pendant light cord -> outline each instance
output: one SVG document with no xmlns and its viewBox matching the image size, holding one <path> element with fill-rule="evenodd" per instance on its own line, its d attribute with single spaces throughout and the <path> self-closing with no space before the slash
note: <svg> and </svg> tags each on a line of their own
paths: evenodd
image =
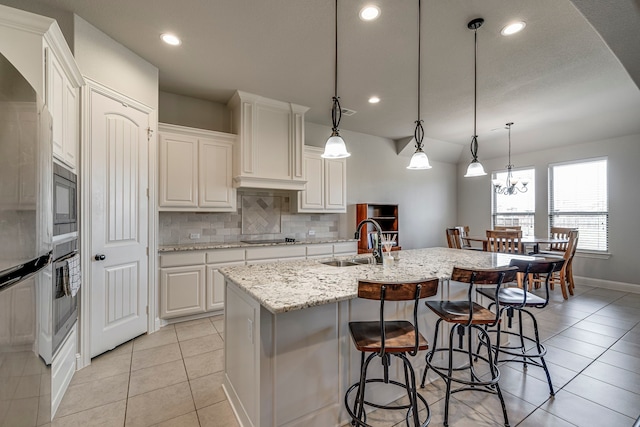
<svg viewBox="0 0 640 427">
<path fill-rule="evenodd" d="M 338 0 L 335 0 L 335 46 L 334 71 L 334 93 L 332 109 L 332 129 L 333 135 L 337 136 L 342 114 L 341 108 L 337 94 L 338 80 Z"/>
<path fill-rule="evenodd" d="M 416 142 L 416 150 L 422 150 L 422 145 L 424 137 L 424 129 L 422 124 L 420 107 L 421 105 L 421 0 L 418 0 L 418 83 L 417 104 L 417 108 L 418 116 L 416 122 L 416 127 L 414 131 L 414 138 Z"/>
<path fill-rule="evenodd" d="M 477 31 L 484 22 L 483 18 L 478 18 L 473 20 L 468 24 L 468 28 L 474 30 L 474 95 L 473 118 L 474 123 L 473 126 L 473 134 L 471 143 L 470 148 L 471 153 L 473 157 L 473 162 L 477 162 L 478 141 L 477 140 L 477 56 L 478 50 L 477 35 Z"/>
</svg>

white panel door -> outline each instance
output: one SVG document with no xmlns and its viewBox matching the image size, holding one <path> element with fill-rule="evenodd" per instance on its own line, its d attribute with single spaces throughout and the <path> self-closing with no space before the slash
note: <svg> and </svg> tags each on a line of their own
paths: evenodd
<svg viewBox="0 0 640 427">
<path fill-rule="evenodd" d="M 159 147 L 160 151 L 160 185 L 159 206 L 174 207 L 198 207 L 198 140 L 192 137 L 162 133 L 160 137 Z"/>
<path fill-rule="evenodd" d="M 98 355 L 147 331 L 148 259 L 147 251 L 148 239 L 147 219 L 148 215 L 148 137 L 149 115 L 99 92 L 92 91 L 90 99 L 91 109 L 90 123 L 91 159 L 91 182 L 84 184 L 90 186 L 92 195 L 91 214 L 92 229 L 91 248 L 95 258 L 90 267 L 91 287 L 91 357 Z"/>
<path fill-rule="evenodd" d="M 305 173 L 307 182 L 304 189 L 301 193 L 301 202 L 299 206 L 300 211 L 310 210 L 313 211 L 324 211 L 324 184 L 323 180 L 324 176 L 324 164 L 320 150 L 314 150 L 306 149 L 304 158 L 305 168 Z"/>
<path fill-rule="evenodd" d="M 160 269 L 160 317 L 164 319 L 169 318 L 201 313 L 205 312 L 205 265 L 201 266 L 193 266 L 166 268 Z"/>
</svg>

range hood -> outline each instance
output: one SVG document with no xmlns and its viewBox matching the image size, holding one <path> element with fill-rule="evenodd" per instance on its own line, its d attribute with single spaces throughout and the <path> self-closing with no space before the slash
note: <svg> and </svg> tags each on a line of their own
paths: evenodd
<svg viewBox="0 0 640 427">
<path fill-rule="evenodd" d="M 238 90 L 228 103 L 231 113 L 232 132 L 238 134 L 238 141 L 234 148 L 233 182 L 235 188 L 249 188 L 287 190 L 304 190 L 306 184 L 303 157 L 304 131 L 304 116 L 308 108 L 296 104 L 273 100 Z"/>
</svg>

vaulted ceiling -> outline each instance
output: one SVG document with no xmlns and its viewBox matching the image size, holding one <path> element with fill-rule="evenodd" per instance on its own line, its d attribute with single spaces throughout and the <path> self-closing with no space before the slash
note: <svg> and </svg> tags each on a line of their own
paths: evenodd
<svg viewBox="0 0 640 427">
<path fill-rule="evenodd" d="M 422 0 L 422 116 L 427 137 L 425 150 L 433 159 L 455 162 L 468 160 L 468 148 L 473 129 L 473 33 L 466 25 L 473 18 L 484 17 L 485 23 L 478 31 L 478 130 L 481 159 L 505 155 L 508 141 L 504 123 L 513 122 L 512 137 L 513 153 L 541 150 L 552 147 L 640 133 L 640 30 L 640 0 Z M 334 50 L 334 0 L 118 0 L 100 1 L 78 0 L 31 0 L 76 13 L 160 69 L 160 90 L 225 103 L 236 89 L 309 106 L 307 121 L 329 126 L 333 82 Z M 402 141 L 411 136 L 417 115 L 417 20 L 418 0 L 340 0 L 338 7 L 338 91 L 343 107 L 358 111 L 354 116 L 344 117 L 340 128 Z M 378 5 L 383 13 L 376 21 L 362 22 L 357 12 L 369 2 Z M 514 20 L 524 20 L 527 25 L 521 33 L 508 37 L 500 35 L 501 27 Z M 177 48 L 162 44 L 159 35 L 169 31 L 181 36 L 183 44 Z M 382 98 L 378 105 L 366 102 L 372 94 Z"/>
</svg>

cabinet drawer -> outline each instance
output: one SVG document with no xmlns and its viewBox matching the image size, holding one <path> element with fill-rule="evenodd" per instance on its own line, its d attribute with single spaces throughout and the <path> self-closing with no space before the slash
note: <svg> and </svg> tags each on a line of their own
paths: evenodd
<svg viewBox="0 0 640 427">
<path fill-rule="evenodd" d="M 221 249 L 207 252 L 206 256 L 206 260 L 207 264 L 218 263 L 231 263 L 240 262 L 245 260 L 245 249 Z"/>
<path fill-rule="evenodd" d="M 198 251 L 198 252 L 187 251 L 183 252 L 177 252 L 165 254 L 160 255 L 160 267 L 174 267 L 179 266 L 198 265 L 205 264 L 205 252 Z"/>
<path fill-rule="evenodd" d="M 304 258 L 306 255 L 306 246 L 300 245 L 291 245 L 293 246 L 279 247 L 274 246 L 268 247 L 252 248 L 246 249 L 246 257 L 247 261 L 254 260 L 299 257 Z"/>
<path fill-rule="evenodd" d="M 307 246 L 307 256 L 323 256 L 321 255 L 331 256 L 333 253 L 333 244 L 314 244 Z"/>
<path fill-rule="evenodd" d="M 336 243 L 332 246 L 334 246 L 334 253 L 335 255 L 342 254 L 356 254 L 357 252 L 357 242 L 353 241 L 355 242 L 346 242 Z"/>
</svg>

